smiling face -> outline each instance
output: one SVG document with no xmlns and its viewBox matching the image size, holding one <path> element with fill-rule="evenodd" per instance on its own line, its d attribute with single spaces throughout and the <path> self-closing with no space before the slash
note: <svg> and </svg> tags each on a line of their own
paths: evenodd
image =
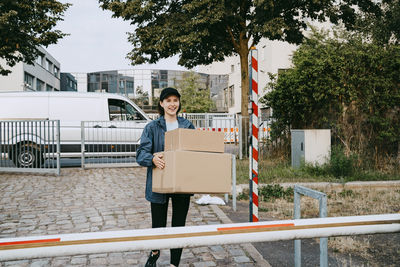
<svg viewBox="0 0 400 267">
<path fill-rule="evenodd" d="M 176 117 L 180 105 L 180 101 L 178 97 L 174 95 L 170 95 L 161 101 L 160 102 L 161 107 L 165 110 L 164 111 L 165 116 Z"/>
</svg>

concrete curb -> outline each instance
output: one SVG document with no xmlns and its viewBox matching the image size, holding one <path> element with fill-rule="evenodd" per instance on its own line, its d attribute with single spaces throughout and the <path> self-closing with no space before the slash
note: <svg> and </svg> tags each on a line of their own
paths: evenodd
<svg viewBox="0 0 400 267">
<path fill-rule="evenodd" d="M 245 244 L 241 244 L 242 247 L 248 254 L 251 257 L 256 261 L 256 265 L 262 267 L 271 267 L 271 266 L 263 257 L 251 243 L 247 243 Z M 228 224 L 233 223 L 221 209 L 216 205 L 210 205 L 210 206 L 213 211 L 224 224 Z"/>
</svg>

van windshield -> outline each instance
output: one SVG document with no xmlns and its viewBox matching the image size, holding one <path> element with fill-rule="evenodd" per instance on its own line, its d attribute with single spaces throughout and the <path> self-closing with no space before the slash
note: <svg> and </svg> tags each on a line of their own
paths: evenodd
<svg viewBox="0 0 400 267">
<path fill-rule="evenodd" d="M 125 101 L 118 99 L 109 99 L 108 101 L 109 109 L 109 113 L 110 119 L 111 121 L 122 120 L 122 121 L 129 120 L 145 120 L 144 116 L 137 111 L 133 106 Z"/>
</svg>

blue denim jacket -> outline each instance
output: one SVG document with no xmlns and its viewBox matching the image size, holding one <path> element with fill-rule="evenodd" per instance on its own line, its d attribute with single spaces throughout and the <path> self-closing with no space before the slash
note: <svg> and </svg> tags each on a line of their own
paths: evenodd
<svg viewBox="0 0 400 267">
<path fill-rule="evenodd" d="M 152 121 L 146 125 L 141 136 L 140 145 L 137 152 L 136 160 L 139 165 L 147 167 L 147 175 L 145 197 L 147 200 L 153 203 L 159 203 L 161 204 L 166 203 L 166 194 L 157 193 L 152 191 L 152 170 L 155 166 L 152 161 L 154 153 L 164 151 L 164 138 L 166 130 L 166 123 L 163 115 L 156 120 Z M 188 120 L 182 117 L 178 117 L 178 128 L 186 128 L 195 129 L 192 123 Z"/>
</svg>

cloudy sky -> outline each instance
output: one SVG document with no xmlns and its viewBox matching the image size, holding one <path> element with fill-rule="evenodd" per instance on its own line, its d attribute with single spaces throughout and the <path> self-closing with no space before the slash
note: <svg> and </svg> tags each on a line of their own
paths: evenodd
<svg viewBox="0 0 400 267">
<path fill-rule="evenodd" d="M 146 69 L 150 68 L 161 69 L 165 69 L 184 70 L 184 68 L 176 64 L 178 60 L 177 56 L 163 60 L 153 65 L 131 66 L 129 62 L 125 57 L 131 49 L 131 45 L 127 42 L 127 36 L 126 32 L 133 31 L 133 27 L 128 22 L 118 18 L 111 18 L 111 11 L 104 11 L 100 8 L 97 0 L 60 0 L 60 2 L 73 4 L 65 13 L 64 20 L 58 23 L 57 28 L 63 32 L 71 34 L 58 41 L 57 45 L 52 45 L 47 48 L 48 52 L 60 62 L 62 72 L 87 72 L 120 69 L 126 69 L 137 68 Z"/>
</svg>

